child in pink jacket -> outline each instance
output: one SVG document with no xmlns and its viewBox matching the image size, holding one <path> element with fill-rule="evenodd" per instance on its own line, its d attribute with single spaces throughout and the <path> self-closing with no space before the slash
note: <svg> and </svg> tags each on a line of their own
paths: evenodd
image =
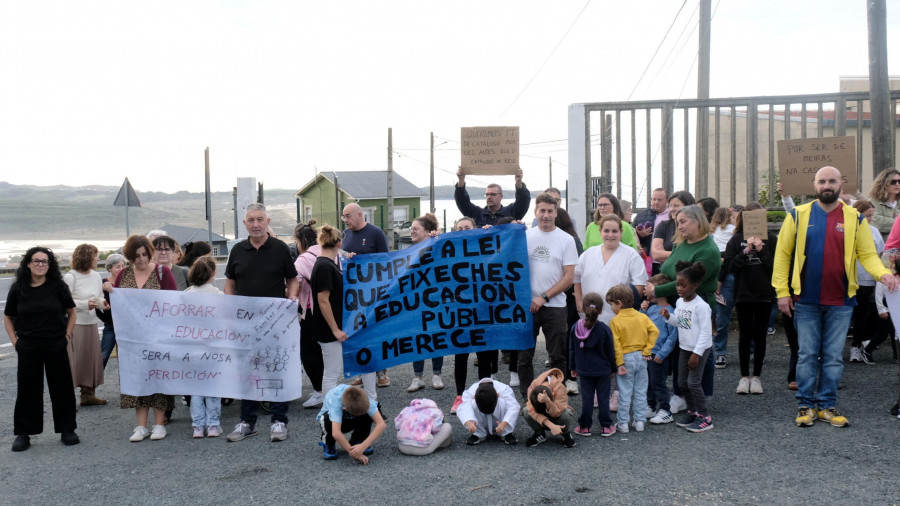
<svg viewBox="0 0 900 506">
<path fill-rule="evenodd" d="M 415 399 L 410 402 L 410 406 L 403 409 L 395 419 L 395 425 L 400 452 L 407 455 L 427 455 L 433 453 L 437 448 L 449 446 L 451 441 L 450 437 L 452 430 L 449 424 L 443 423 L 443 413 L 437 406 L 435 402 L 429 399 Z"/>
</svg>

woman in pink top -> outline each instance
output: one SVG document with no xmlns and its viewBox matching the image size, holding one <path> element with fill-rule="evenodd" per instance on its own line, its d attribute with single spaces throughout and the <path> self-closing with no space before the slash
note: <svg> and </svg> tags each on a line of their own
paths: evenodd
<svg viewBox="0 0 900 506">
<path fill-rule="evenodd" d="M 301 338 L 300 349 L 301 361 L 314 390 L 313 394 L 302 404 L 304 408 L 314 408 L 322 405 L 325 396 L 322 390 L 322 384 L 324 365 L 321 349 L 316 338 L 308 328 L 307 323 L 307 317 L 312 310 L 312 296 L 310 284 L 310 278 L 316 259 L 321 253 L 322 248 L 317 243 L 317 233 L 314 227 L 317 221 L 311 220 L 306 224 L 300 224 L 295 228 L 293 236 L 299 252 L 295 265 L 300 286 L 298 307 L 301 329 Z"/>
</svg>

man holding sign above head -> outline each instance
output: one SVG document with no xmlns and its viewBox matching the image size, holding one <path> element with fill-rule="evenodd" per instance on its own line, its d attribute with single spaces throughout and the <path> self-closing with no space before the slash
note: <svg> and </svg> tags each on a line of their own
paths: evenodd
<svg viewBox="0 0 900 506">
<path fill-rule="evenodd" d="M 527 230 L 526 235 L 529 261 L 531 292 L 532 298 L 530 309 L 533 314 L 533 333 L 535 345 L 539 331 L 543 331 L 549 356 L 549 367 L 563 369 L 567 367 L 566 342 L 568 330 L 566 304 L 564 291 L 573 284 L 575 264 L 578 260 L 577 250 L 571 236 L 555 226 L 558 205 L 556 199 L 543 192 L 536 199 L 535 214 L 539 221 L 539 227 Z M 520 391 L 525 398 L 528 388 L 534 379 L 533 357 L 535 348 L 519 351 L 518 368 L 520 379 Z"/>
<path fill-rule="evenodd" d="M 458 208 L 463 216 L 473 217 L 478 228 L 487 225 L 495 225 L 501 217 L 512 217 L 517 220 L 521 220 L 527 212 L 530 205 L 530 192 L 522 181 L 522 168 L 517 168 L 515 174 L 515 202 L 505 206 L 501 205 L 503 194 L 502 188 L 496 183 L 489 184 L 485 193 L 486 207 L 480 207 L 472 203 L 465 187 L 466 172 L 461 166 L 456 174 L 459 179 L 455 189 L 455 200 Z"/>
<path fill-rule="evenodd" d="M 247 206 L 243 222 L 248 232 L 249 238 L 235 244 L 230 253 L 226 268 L 225 294 L 255 297 L 287 298 L 296 301 L 298 297 L 299 283 L 288 245 L 266 233 L 270 222 L 264 204 L 254 203 Z M 257 418 L 258 401 L 244 398 L 241 403 L 241 421 L 226 439 L 231 442 L 238 441 L 257 433 L 255 426 Z M 287 402 L 271 402 L 271 432 L 270 436 L 272 441 L 284 441 L 287 437 Z"/>
<path fill-rule="evenodd" d="M 799 411 L 795 421 L 798 426 L 811 426 L 816 419 L 824 420 L 836 427 L 846 427 L 850 422 L 836 410 L 837 391 L 843 371 L 842 354 L 857 292 L 856 260 L 891 291 L 897 290 L 898 280 L 879 260 L 870 229 L 857 211 L 838 200 L 843 186 L 841 173 L 835 167 L 823 167 L 815 174 L 814 183 L 817 200 L 794 208 L 786 217 L 778 238 L 773 270 L 772 284 L 777 293 L 779 310 L 790 316 L 795 311 L 794 319 L 799 341 L 799 356 L 797 374 Z"/>
</svg>

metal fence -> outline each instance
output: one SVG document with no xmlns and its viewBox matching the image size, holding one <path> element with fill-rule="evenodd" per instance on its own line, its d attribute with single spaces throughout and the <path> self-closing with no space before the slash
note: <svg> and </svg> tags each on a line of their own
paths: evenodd
<svg viewBox="0 0 900 506">
<path fill-rule="evenodd" d="M 774 195 L 777 176 L 776 144 L 778 140 L 849 135 L 855 135 L 860 188 L 867 188 L 872 178 L 871 126 L 868 91 L 823 94 L 745 97 L 717 99 L 667 100 L 573 104 L 569 109 L 569 177 L 573 211 L 586 216 L 593 209 L 595 193 L 600 190 L 631 200 L 638 207 L 648 205 L 653 188 L 687 189 L 697 197 L 712 196 L 723 204 L 740 203 L 759 199 L 761 187 L 764 195 Z M 890 93 L 892 116 L 892 159 L 895 164 L 897 149 L 897 103 L 900 91 Z M 593 176 L 601 178 L 599 188 L 589 182 Z M 599 158 L 599 171 L 594 170 L 595 158 Z"/>
</svg>

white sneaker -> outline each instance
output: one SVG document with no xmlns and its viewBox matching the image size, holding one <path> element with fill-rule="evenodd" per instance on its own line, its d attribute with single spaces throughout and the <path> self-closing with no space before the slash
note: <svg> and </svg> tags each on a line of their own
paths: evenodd
<svg viewBox="0 0 900 506">
<path fill-rule="evenodd" d="M 285 423 L 279 421 L 272 423 L 270 430 L 270 440 L 274 442 L 282 441 L 286 440 L 288 436 L 287 429 Z"/>
<path fill-rule="evenodd" d="M 144 426 L 137 426 L 134 430 L 133 435 L 128 439 L 132 442 L 139 442 L 146 438 L 151 432 Z"/>
<path fill-rule="evenodd" d="M 634 430 L 637 432 L 643 432 L 645 427 L 645 426 L 644 422 L 640 421 L 634 421 L 633 424 Z"/>
<path fill-rule="evenodd" d="M 862 357 L 860 351 L 858 347 L 851 347 L 850 350 L 849 362 L 853 363 L 854 362 L 858 362 L 856 363 L 862 362 Z"/>
<path fill-rule="evenodd" d="M 615 427 L 616 427 L 617 432 L 625 434 L 624 433 L 629 433 L 629 428 L 627 423 L 616 423 Z"/>
<path fill-rule="evenodd" d="M 509 385 L 511 387 L 516 387 L 520 386 L 520 382 L 518 373 L 516 372 L 510 372 L 510 376 Z"/>
<path fill-rule="evenodd" d="M 160 440 L 165 438 L 167 434 L 166 429 L 164 425 L 154 425 L 150 435 L 150 440 Z"/>
<path fill-rule="evenodd" d="M 425 387 L 424 381 L 420 378 L 414 377 L 410 385 L 407 390 L 409 393 L 415 392 Z"/>
<path fill-rule="evenodd" d="M 670 402 L 670 414 L 676 414 L 681 411 L 686 410 L 687 408 L 686 402 L 684 398 L 680 396 L 672 396 Z"/>
<path fill-rule="evenodd" d="M 302 408 L 312 408 L 320 406 L 323 404 L 324 394 L 320 392 L 314 392 L 306 401 L 302 403 Z"/>
<path fill-rule="evenodd" d="M 434 389 L 439 390 L 443 389 L 444 385 L 440 376 L 435 374 L 432 378 L 432 384 Z"/>
<path fill-rule="evenodd" d="M 746 377 L 741 377 L 737 386 L 736 391 L 737 394 L 750 394 L 750 378 Z"/>
<path fill-rule="evenodd" d="M 654 417 L 648 421 L 652 424 L 665 424 L 673 422 L 674 418 L 671 413 L 661 408 Z"/>
<path fill-rule="evenodd" d="M 579 393 L 579 388 L 577 382 L 573 380 L 567 380 L 565 383 L 568 395 L 578 395 Z"/>
<path fill-rule="evenodd" d="M 750 394 L 763 394 L 763 388 L 759 377 L 752 377 L 750 381 L 749 390 Z"/>
</svg>

